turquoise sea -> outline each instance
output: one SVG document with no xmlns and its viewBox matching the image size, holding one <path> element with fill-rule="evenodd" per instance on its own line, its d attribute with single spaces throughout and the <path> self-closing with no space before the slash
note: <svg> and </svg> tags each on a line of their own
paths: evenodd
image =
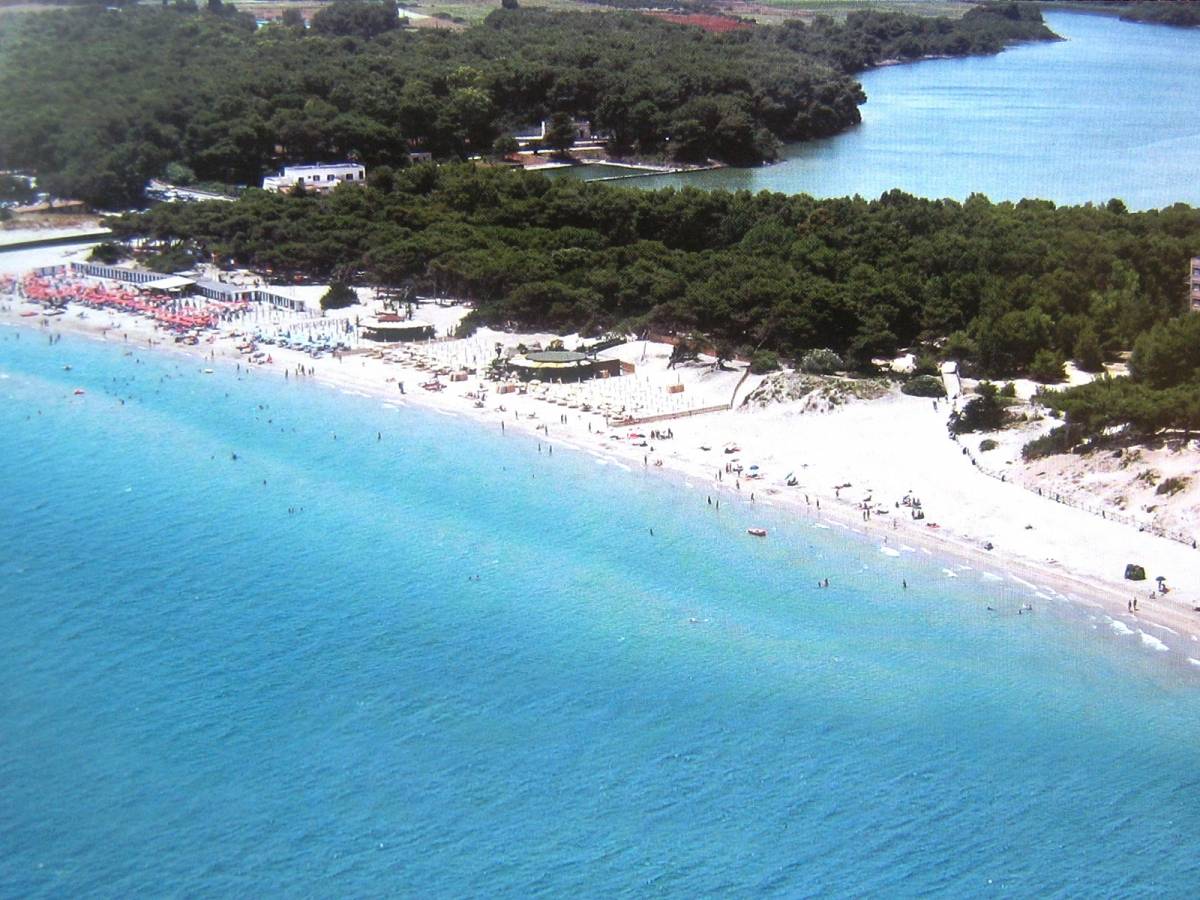
<svg viewBox="0 0 1200 900">
<path fill-rule="evenodd" d="M 1036 197 L 1068 205 L 1121 198 L 1130 209 L 1156 208 L 1182 202 L 1200 206 L 1200 30 L 1122 22 L 1115 17 L 1046 11 L 1046 23 L 1065 41 L 1019 45 L 996 56 L 924 61 L 865 72 L 860 79 L 868 96 L 861 125 L 830 139 L 788 147 L 783 162 L 758 169 L 736 169 L 634 179 L 621 183 L 646 188 L 674 185 L 805 193 L 820 197 L 860 195 L 871 199 L 895 187 L 918 196 L 963 200 L 976 191 L 996 201 Z"/>
<path fill-rule="evenodd" d="M 710 510 L 705 486 L 614 467 L 578 450 L 539 454 L 535 440 L 262 373 L 202 372 L 196 359 L 68 338 L 53 346 L 35 329 L 0 328 L 0 894 L 6 897 L 259 896 L 1051 896 L 1192 897 L 1200 880 L 1200 669 L 1113 631 L 1073 605 L 1034 598 L 1034 615 L 1016 615 L 1029 589 L 918 551 L 893 557 L 849 531 L 730 501 Z M 749 523 L 772 528 L 766 542 L 745 537 Z"/>
</svg>

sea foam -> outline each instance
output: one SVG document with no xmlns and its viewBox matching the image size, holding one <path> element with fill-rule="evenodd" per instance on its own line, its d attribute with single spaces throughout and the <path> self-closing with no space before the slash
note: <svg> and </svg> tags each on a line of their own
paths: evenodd
<svg viewBox="0 0 1200 900">
<path fill-rule="evenodd" d="M 1141 640 L 1144 645 L 1156 651 L 1165 652 L 1170 648 L 1158 638 L 1143 631 L 1139 631 Z"/>
</svg>

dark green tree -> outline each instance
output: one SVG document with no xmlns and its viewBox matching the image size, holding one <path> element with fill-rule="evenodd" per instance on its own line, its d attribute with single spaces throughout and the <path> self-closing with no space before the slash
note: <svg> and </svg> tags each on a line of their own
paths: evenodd
<svg viewBox="0 0 1200 900">
<path fill-rule="evenodd" d="M 348 284 L 343 282 L 334 282 L 320 299 L 321 310 L 341 309 L 353 305 L 358 302 L 357 295 L 353 288 Z"/>
<path fill-rule="evenodd" d="M 313 16 L 311 23 L 312 30 L 317 34 L 333 36 L 350 36 L 369 39 L 399 28 L 399 15 L 397 5 L 393 2 L 368 2 L 364 0 L 337 0 L 335 2 L 318 10 Z"/>
<path fill-rule="evenodd" d="M 544 145 L 560 154 L 565 154 L 574 144 L 577 133 L 576 125 L 570 114 L 563 112 L 557 112 L 552 115 L 547 123 L 545 135 L 543 141 Z"/>
<path fill-rule="evenodd" d="M 1043 348 L 1036 352 L 1029 368 L 1029 374 L 1033 380 L 1044 383 L 1057 383 L 1063 381 L 1065 377 L 1064 366 L 1064 361 L 1058 354 L 1051 350 Z"/>
<path fill-rule="evenodd" d="M 36 194 L 28 179 L 20 176 L 0 173 L 0 201 L 4 201 L 20 203 L 27 203 L 33 200 Z"/>
<path fill-rule="evenodd" d="M 299 9 L 293 8 L 288 8 L 283 11 L 280 20 L 281 24 L 288 28 L 301 33 L 305 32 L 306 26 L 303 14 Z"/>
<path fill-rule="evenodd" d="M 985 381 L 978 384 L 977 395 L 968 401 L 961 412 L 951 416 L 951 429 L 958 434 L 980 431 L 991 431 L 999 429 L 1004 424 L 1005 414 L 1005 407 L 995 384 Z"/>
<path fill-rule="evenodd" d="M 1104 370 L 1104 360 L 1103 351 L 1098 336 L 1094 327 L 1089 323 L 1083 326 L 1077 338 L 1074 346 L 1073 357 L 1077 366 L 1084 371 L 1091 372 L 1099 372 Z"/>
</svg>

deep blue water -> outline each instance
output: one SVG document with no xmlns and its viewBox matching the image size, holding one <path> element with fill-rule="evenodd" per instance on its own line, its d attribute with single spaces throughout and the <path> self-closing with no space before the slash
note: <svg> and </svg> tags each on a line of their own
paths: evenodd
<svg viewBox="0 0 1200 900">
<path fill-rule="evenodd" d="M 1120 198 L 1132 209 L 1159 208 L 1177 202 L 1200 203 L 1200 30 L 1123 22 L 1108 16 L 1046 11 L 1046 23 L 1066 41 L 1020 45 L 995 56 L 926 61 L 865 72 L 860 79 L 868 96 L 861 126 L 830 139 L 788 147 L 782 163 L 758 169 L 735 169 L 635 179 L 621 183 L 646 188 L 672 185 L 803 193 L 821 197 L 860 195 L 871 199 L 894 187 L 919 196 L 963 199 L 976 192 L 998 201 L 1035 197 L 1072 204 Z"/>
<path fill-rule="evenodd" d="M 252 896 L 745 895 L 1192 896 L 1200 877 L 1200 692 L 1195 670 L 1065 606 L 1039 601 L 1036 615 L 1014 615 L 1027 590 L 914 554 L 895 559 L 848 532 L 730 501 L 710 511 L 703 487 L 601 465 L 585 452 L 538 453 L 535 441 L 263 374 L 201 373 L 196 361 L 68 338 L 51 348 L 37 331 L 0 329 L 0 891 L 6 897 Z M 745 537 L 753 523 L 771 526 L 766 542 Z"/>
</svg>

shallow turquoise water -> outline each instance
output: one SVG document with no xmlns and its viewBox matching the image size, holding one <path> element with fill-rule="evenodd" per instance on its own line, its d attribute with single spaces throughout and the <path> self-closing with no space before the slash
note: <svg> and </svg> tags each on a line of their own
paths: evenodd
<svg viewBox="0 0 1200 900">
<path fill-rule="evenodd" d="M 542 171 L 543 175 L 552 179 L 567 177 L 585 181 L 603 180 L 607 179 L 622 184 L 638 180 L 643 177 L 649 177 L 644 174 L 646 170 L 633 169 L 628 167 L 611 165 L 599 163 L 571 167 L 547 169 Z"/>
<path fill-rule="evenodd" d="M 860 77 L 868 97 L 860 127 L 830 139 L 789 147 L 784 162 L 760 169 L 734 169 L 631 180 L 625 184 L 647 188 L 671 185 L 803 193 L 824 197 L 860 195 L 871 199 L 894 187 L 919 196 L 962 199 L 978 191 L 997 201 L 1035 197 L 1072 204 L 1120 198 L 1132 209 L 1158 208 L 1177 202 L 1200 203 L 1200 34 L 1200 30 L 1128 23 L 1108 16 L 1046 12 L 1048 26 L 1067 41 L 1018 46 L 996 56 L 927 61 L 869 71 Z"/>
<path fill-rule="evenodd" d="M 202 374 L 193 359 L 121 353 L 124 348 L 0 328 L 0 847 L 0 892 L 7 896 L 262 895 L 842 895 L 1191 896 L 1200 874 L 1200 804 L 1196 803 L 1200 697 L 1195 671 L 1062 605 L 1036 600 L 1037 615 L 1015 616 L 1028 590 L 915 552 L 893 559 L 851 533 L 731 501 L 709 510 L 704 487 L 602 465 L 585 452 L 538 453 L 535 441 L 266 375 Z M 748 523 L 772 528 L 766 542 L 745 537 Z"/>
</svg>

